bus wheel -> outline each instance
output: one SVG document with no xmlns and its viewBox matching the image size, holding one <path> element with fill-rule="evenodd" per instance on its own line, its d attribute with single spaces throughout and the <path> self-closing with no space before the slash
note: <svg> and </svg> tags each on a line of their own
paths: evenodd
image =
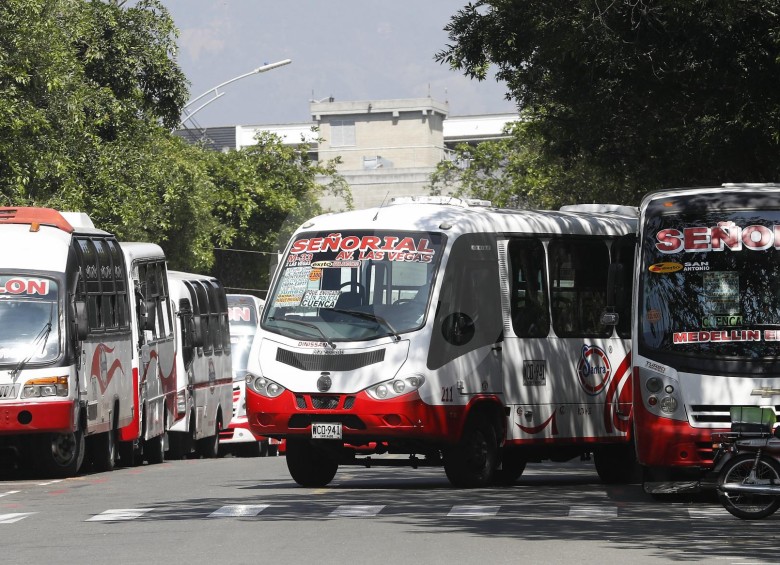
<svg viewBox="0 0 780 565">
<path fill-rule="evenodd" d="M 470 419 L 466 424 L 461 439 L 457 445 L 446 450 L 444 456 L 444 467 L 446 475 L 453 486 L 460 488 L 475 488 L 487 486 L 493 479 L 498 459 L 498 448 L 494 429 L 485 419 Z"/>
<path fill-rule="evenodd" d="M 291 476 L 295 482 L 304 487 L 323 487 L 330 483 L 338 470 L 338 463 L 322 448 L 312 444 L 308 440 L 294 439 L 288 439 L 287 444 L 286 458 L 287 466 Z"/>
<path fill-rule="evenodd" d="M 95 471 L 101 472 L 110 471 L 115 468 L 117 460 L 117 444 L 115 435 L 116 433 L 114 426 L 109 431 L 93 436 L 89 438 L 92 465 Z"/>
<path fill-rule="evenodd" d="M 164 462 L 165 458 L 165 432 L 159 435 L 149 439 L 144 444 L 144 451 L 146 455 L 146 459 L 149 464 L 159 464 Z"/>
<path fill-rule="evenodd" d="M 642 470 L 636 459 L 635 452 L 633 445 L 621 445 L 598 449 L 594 453 L 594 465 L 601 481 L 607 484 L 625 484 L 638 483 L 642 481 Z"/>
<path fill-rule="evenodd" d="M 37 453 L 42 469 L 47 476 L 61 478 L 75 476 L 81 467 L 85 456 L 85 442 L 83 432 L 79 430 L 72 433 L 45 433 L 39 439 Z"/>
<path fill-rule="evenodd" d="M 505 448 L 502 455 L 501 464 L 501 469 L 496 469 L 494 474 L 493 483 L 498 485 L 509 486 L 514 484 L 520 477 L 524 471 L 527 462 L 518 449 L 507 449 Z"/>
<path fill-rule="evenodd" d="M 221 428 L 220 420 L 218 418 L 215 427 L 214 435 L 197 440 L 197 453 L 204 458 L 216 458 L 219 453 L 219 435 Z"/>
</svg>

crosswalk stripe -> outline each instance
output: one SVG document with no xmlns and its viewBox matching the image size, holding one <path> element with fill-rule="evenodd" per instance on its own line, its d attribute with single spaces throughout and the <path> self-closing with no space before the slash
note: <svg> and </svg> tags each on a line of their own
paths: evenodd
<svg viewBox="0 0 780 565">
<path fill-rule="evenodd" d="M 9 524 L 17 522 L 35 513 L 33 512 L 29 513 L 20 513 L 0 514 L 0 524 Z"/>
<path fill-rule="evenodd" d="M 494 516 L 498 513 L 500 506 L 453 506 L 448 515 L 450 517 L 466 517 L 489 516 Z"/>
<path fill-rule="evenodd" d="M 574 506 L 570 507 L 568 516 L 571 518 L 602 518 L 606 517 L 613 518 L 617 518 L 618 512 L 617 507 L 611 506 L 581 505 L 583 506 Z"/>
<path fill-rule="evenodd" d="M 10 490 L 12 491 L 7 491 L 4 493 L 0 493 L 0 497 L 3 497 L 9 495 L 16 494 L 20 492 L 19 490 Z"/>
<path fill-rule="evenodd" d="M 371 517 L 377 515 L 384 507 L 384 505 L 342 505 L 330 513 L 330 517 Z"/>
<path fill-rule="evenodd" d="M 270 506 L 266 504 L 260 505 L 226 505 L 211 513 L 208 517 L 251 517 L 256 516 Z"/>
<path fill-rule="evenodd" d="M 702 507 L 700 508 L 688 508 L 688 514 L 691 519 L 696 519 L 716 517 L 721 518 L 731 516 L 723 507 Z"/>
<path fill-rule="evenodd" d="M 110 509 L 105 511 L 98 515 L 93 516 L 85 521 L 123 521 L 135 519 L 154 509 L 152 508 L 146 508 L 142 509 Z"/>
</svg>

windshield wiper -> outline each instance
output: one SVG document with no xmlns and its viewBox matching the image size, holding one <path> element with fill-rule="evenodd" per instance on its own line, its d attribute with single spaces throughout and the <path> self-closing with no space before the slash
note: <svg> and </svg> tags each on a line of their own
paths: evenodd
<svg viewBox="0 0 780 565">
<path fill-rule="evenodd" d="M 32 344 L 28 354 L 22 359 L 19 362 L 10 373 L 11 378 L 15 380 L 21 371 L 30 360 L 37 350 L 37 344 L 41 341 L 41 351 L 44 352 L 50 334 L 52 329 L 53 309 L 53 304 L 52 306 L 49 320 L 44 325 L 37 335 Z"/>
<path fill-rule="evenodd" d="M 331 338 L 328 338 L 320 328 L 314 324 L 298 320 L 290 319 L 278 319 L 272 316 L 268 318 L 269 321 L 282 322 L 287 322 L 292 324 L 296 324 L 311 328 L 318 332 L 322 338 L 330 347 L 335 349 L 335 345 Z"/>
<path fill-rule="evenodd" d="M 389 329 L 390 331 L 388 335 L 392 336 L 396 341 L 400 341 L 400 335 L 389 322 L 382 317 L 373 313 L 369 312 L 360 311 L 336 308 L 332 308 L 331 311 L 339 313 L 342 313 L 377 322 Z"/>
</svg>

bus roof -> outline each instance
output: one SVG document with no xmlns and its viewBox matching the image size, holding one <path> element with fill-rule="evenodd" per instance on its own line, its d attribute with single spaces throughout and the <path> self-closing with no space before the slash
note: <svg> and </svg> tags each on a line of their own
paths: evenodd
<svg viewBox="0 0 780 565">
<path fill-rule="evenodd" d="M 75 232 L 91 234 L 107 234 L 107 232 L 96 229 L 93 222 L 87 214 L 82 212 L 61 212 L 50 208 L 32 207 L 0 207 L 0 224 L 20 224 L 34 226 L 50 226 L 61 230 L 69 234 Z"/>
<path fill-rule="evenodd" d="M 692 197 L 704 195 L 713 196 L 720 194 L 760 194 L 775 195 L 780 193 L 780 184 L 774 183 L 725 183 L 719 186 L 692 187 L 664 189 L 651 192 L 645 195 L 639 208 L 644 210 L 651 202 L 667 198 L 686 197 Z"/>
<path fill-rule="evenodd" d="M 396 200 L 390 204 L 382 207 L 327 214 L 313 218 L 299 227 L 298 232 L 341 230 L 389 230 L 444 232 L 453 236 L 465 233 L 513 233 L 603 235 L 623 235 L 636 232 L 637 216 L 632 207 L 623 207 L 625 214 L 618 210 L 606 211 L 504 209 L 480 205 L 472 206 L 461 201 L 451 204 L 444 204 L 419 200 Z"/>
<path fill-rule="evenodd" d="M 127 261 L 130 262 L 140 259 L 165 259 L 164 253 L 161 247 L 156 244 L 144 242 L 119 242 L 121 248 Z"/>
</svg>

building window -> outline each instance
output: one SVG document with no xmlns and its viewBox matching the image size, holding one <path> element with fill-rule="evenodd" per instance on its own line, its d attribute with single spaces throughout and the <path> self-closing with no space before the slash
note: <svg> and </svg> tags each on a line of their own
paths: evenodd
<svg viewBox="0 0 780 565">
<path fill-rule="evenodd" d="M 356 146 L 355 131 L 355 120 L 335 120 L 331 122 L 331 147 Z"/>
</svg>

